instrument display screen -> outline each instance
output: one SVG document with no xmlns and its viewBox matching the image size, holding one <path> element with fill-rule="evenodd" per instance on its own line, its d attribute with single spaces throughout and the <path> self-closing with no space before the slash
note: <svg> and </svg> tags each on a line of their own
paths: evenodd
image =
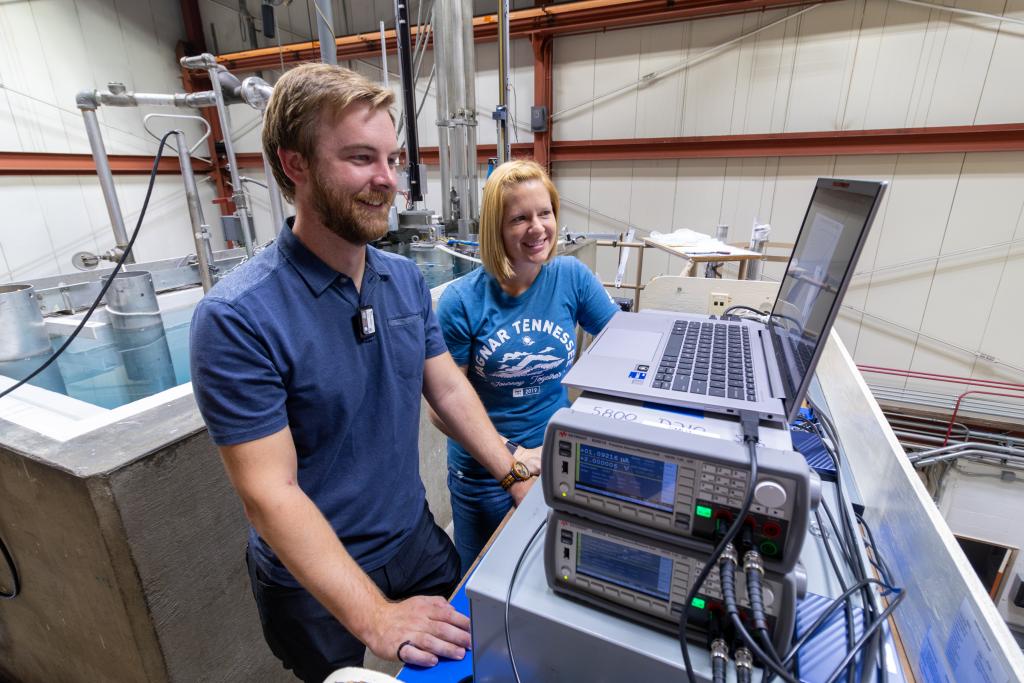
<svg viewBox="0 0 1024 683">
<path fill-rule="evenodd" d="M 584 443 L 579 445 L 579 456 L 576 471 L 575 484 L 577 489 L 609 496 L 669 513 L 673 510 L 677 471 L 676 464 L 635 455 L 626 454 Z"/>
<path fill-rule="evenodd" d="M 578 540 L 578 548 L 577 573 L 609 582 L 621 587 L 634 590 L 666 601 L 670 598 L 673 561 L 666 557 L 623 545 L 587 534 L 580 533 Z"/>
</svg>

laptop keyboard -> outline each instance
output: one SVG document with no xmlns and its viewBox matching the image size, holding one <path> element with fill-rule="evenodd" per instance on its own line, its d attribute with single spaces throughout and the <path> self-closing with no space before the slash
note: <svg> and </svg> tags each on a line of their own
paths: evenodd
<svg viewBox="0 0 1024 683">
<path fill-rule="evenodd" d="M 737 324 L 676 320 L 652 385 L 655 388 L 749 401 L 756 401 L 748 327 Z"/>
</svg>

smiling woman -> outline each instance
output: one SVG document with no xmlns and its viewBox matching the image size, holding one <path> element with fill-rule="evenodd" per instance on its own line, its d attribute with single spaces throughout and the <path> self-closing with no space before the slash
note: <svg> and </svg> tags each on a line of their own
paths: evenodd
<svg viewBox="0 0 1024 683">
<path fill-rule="evenodd" d="M 468 376 L 510 452 L 535 475 L 539 470 L 544 425 L 556 410 L 569 404 L 560 380 L 575 359 L 575 326 L 597 335 L 617 309 L 597 279 L 580 261 L 569 257 L 556 257 L 559 198 L 556 188 L 542 168 L 532 161 L 511 161 L 495 169 L 484 188 L 481 206 L 480 237 L 482 268 L 452 283 L 442 296 L 436 309 L 448 349 L 456 363 L 468 372 Z M 512 504 L 509 494 L 458 442 L 448 439 L 448 477 L 455 529 L 455 544 L 465 573 Z M 448 426 L 432 414 L 434 424 L 449 435 Z M 515 483 L 515 475 L 501 483 Z"/>
</svg>

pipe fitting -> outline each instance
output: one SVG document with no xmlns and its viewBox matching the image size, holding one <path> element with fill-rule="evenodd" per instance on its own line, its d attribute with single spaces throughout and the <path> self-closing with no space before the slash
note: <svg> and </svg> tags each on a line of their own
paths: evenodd
<svg viewBox="0 0 1024 683">
<path fill-rule="evenodd" d="M 736 551 L 734 545 L 730 543 L 724 549 L 719 559 L 719 564 L 723 564 L 728 561 L 735 565 L 738 564 L 738 556 Z"/>
<path fill-rule="evenodd" d="M 216 57 L 209 53 L 203 53 L 198 55 L 182 57 L 179 62 L 182 67 L 191 70 L 197 70 L 208 69 L 217 66 Z"/>
<path fill-rule="evenodd" d="M 742 646 L 737 648 L 734 654 L 734 662 L 737 669 L 745 669 L 749 671 L 753 669 L 753 658 L 751 652 L 745 647 Z"/>
<path fill-rule="evenodd" d="M 763 560 L 759 552 L 755 550 L 749 550 L 744 556 L 744 570 L 748 572 L 751 571 L 755 571 L 763 576 L 765 572 L 764 567 Z"/>
<path fill-rule="evenodd" d="M 94 110 L 98 108 L 99 104 L 98 94 L 96 90 L 82 90 L 77 94 L 75 99 L 77 107 L 81 110 Z"/>
</svg>

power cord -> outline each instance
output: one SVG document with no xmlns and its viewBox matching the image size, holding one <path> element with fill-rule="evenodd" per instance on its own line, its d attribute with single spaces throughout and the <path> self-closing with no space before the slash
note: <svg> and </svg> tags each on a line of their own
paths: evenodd
<svg viewBox="0 0 1024 683">
<path fill-rule="evenodd" d="M 166 132 L 161 139 L 150 175 L 149 183 L 140 214 L 131 237 L 124 251 L 103 285 L 99 293 L 78 325 L 59 348 L 45 361 L 27 376 L 12 386 L 0 393 L 0 400 L 27 383 L 48 368 L 68 347 L 83 329 L 118 274 L 132 249 L 143 222 L 153 190 L 158 167 L 168 140 L 176 131 Z"/>
<path fill-rule="evenodd" d="M 12 586 L 10 592 L 0 592 L 0 599 L 9 600 L 15 598 L 20 592 L 20 577 L 15 562 L 1 536 L 0 538 L 0 552 L 3 556 L 5 561 L 9 568 L 12 579 Z"/>
<path fill-rule="evenodd" d="M 528 552 L 541 532 L 547 526 L 547 521 L 545 518 L 534 532 L 521 553 L 517 561 L 510 579 L 508 589 L 506 594 L 504 610 L 504 632 L 510 660 L 514 677 L 516 683 L 521 683 L 521 681 L 515 659 L 511 642 L 509 624 L 509 611 L 512 591 L 518 574 L 522 564 Z"/>
<path fill-rule="evenodd" d="M 738 514 L 708 558 L 691 586 L 684 603 L 679 623 L 678 636 L 679 643 L 688 681 L 696 680 L 690 657 L 686 637 L 689 610 L 693 600 L 726 548 L 730 545 L 744 525 L 744 521 L 751 507 L 758 474 L 757 459 L 757 444 L 759 440 L 759 420 L 757 414 L 744 410 L 740 415 L 743 438 L 748 448 L 750 476 L 745 497 Z"/>
</svg>

